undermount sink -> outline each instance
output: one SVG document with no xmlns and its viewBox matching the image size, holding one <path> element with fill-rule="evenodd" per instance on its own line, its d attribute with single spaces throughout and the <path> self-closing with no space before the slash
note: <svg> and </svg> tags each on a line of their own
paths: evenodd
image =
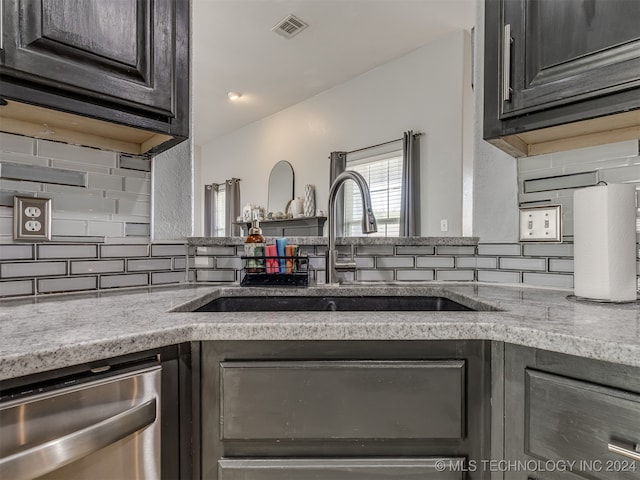
<svg viewBox="0 0 640 480">
<path fill-rule="evenodd" d="M 268 296 L 229 296 L 227 297 L 219 297 L 193 311 L 196 312 L 246 312 L 269 311 L 475 311 L 475 310 L 445 297 L 431 296 Z"/>
</svg>

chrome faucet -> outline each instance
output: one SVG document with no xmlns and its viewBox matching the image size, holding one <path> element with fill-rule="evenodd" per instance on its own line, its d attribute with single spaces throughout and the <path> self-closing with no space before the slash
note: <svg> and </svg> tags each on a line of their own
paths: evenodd
<svg viewBox="0 0 640 480">
<path fill-rule="evenodd" d="M 328 250 L 326 256 L 326 285 L 338 284 L 338 271 L 355 271 L 356 265 L 352 250 L 351 258 L 347 261 L 340 261 L 338 258 L 338 253 L 336 249 L 336 232 L 335 224 L 336 212 L 335 212 L 337 193 L 344 182 L 349 179 L 353 180 L 359 188 L 362 200 L 363 211 L 362 226 L 363 233 L 372 233 L 377 232 L 377 226 L 375 217 L 373 213 L 369 188 L 363 176 L 355 171 L 347 170 L 338 175 L 330 187 L 328 213 L 328 221 L 329 225 L 328 229 L 329 241 Z"/>
</svg>

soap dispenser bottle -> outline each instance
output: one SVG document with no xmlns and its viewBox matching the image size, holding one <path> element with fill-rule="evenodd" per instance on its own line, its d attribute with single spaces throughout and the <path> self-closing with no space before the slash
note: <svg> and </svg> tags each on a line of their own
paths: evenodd
<svg viewBox="0 0 640 480">
<path fill-rule="evenodd" d="M 254 218 L 252 222 L 252 226 L 249 230 L 249 234 L 246 238 L 244 247 L 246 260 L 245 267 L 247 273 L 260 273 L 265 272 L 265 240 L 260 227 L 258 219 Z"/>
</svg>

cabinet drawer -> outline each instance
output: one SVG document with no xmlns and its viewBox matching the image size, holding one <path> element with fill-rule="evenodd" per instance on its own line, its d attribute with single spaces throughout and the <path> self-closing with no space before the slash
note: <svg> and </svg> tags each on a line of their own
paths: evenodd
<svg viewBox="0 0 640 480">
<path fill-rule="evenodd" d="M 259 459 L 231 460 L 223 459 L 218 462 L 218 480 L 334 480 L 338 477 L 342 480 L 392 480 L 397 479 L 412 480 L 463 480 L 462 472 L 464 464 L 464 458 L 426 458 L 422 459 L 288 459 L 266 460 Z"/>
<path fill-rule="evenodd" d="M 458 439 L 464 437 L 465 385 L 465 361 L 317 361 L 284 361 L 268 362 L 221 362 L 221 419 L 223 440 L 297 439 L 406 439 L 421 438 Z"/>
<path fill-rule="evenodd" d="M 574 472 L 591 478 L 604 479 L 637 479 L 640 474 L 640 461 L 634 462 L 631 458 L 608 451 L 608 444 L 628 445 L 633 450 L 640 442 L 640 395 L 527 369 L 525 388 L 526 413 L 525 418 L 525 448 L 527 453 L 535 457 L 547 460 L 576 461 Z"/>
</svg>

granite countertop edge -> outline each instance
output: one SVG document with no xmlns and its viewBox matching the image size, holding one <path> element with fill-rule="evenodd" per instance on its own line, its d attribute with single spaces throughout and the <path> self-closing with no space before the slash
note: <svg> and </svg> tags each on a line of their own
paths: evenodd
<svg viewBox="0 0 640 480">
<path fill-rule="evenodd" d="M 249 313 L 197 313 L 189 310 L 219 295 L 241 295 L 252 293 L 246 288 L 197 284 L 179 287 L 150 288 L 120 293 L 71 295 L 42 299 L 3 301 L 0 316 L 0 331 L 3 341 L 0 347 L 0 380 L 7 379 L 190 341 L 229 340 L 492 340 L 548 350 L 615 363 L 640 367 L 640 310 L 637 305 L 605 305 L 578 303 L 567 300 L 568 291 L 469 283 L 433 283 L 407 286 L 386 285 L 370 286 L 345 285 L 333 291 L 339 294 L 383 295 L 388 294 L 443 295 L 467 305 L 494 310 L 473 312 L 366 312 L 297 312 L 293 315 L 275 312 Z M 326 288 L 253 290 L 255 294 L 280 294 L 279 290 L 299 295 L 326 293 Z"/>
</svg>

